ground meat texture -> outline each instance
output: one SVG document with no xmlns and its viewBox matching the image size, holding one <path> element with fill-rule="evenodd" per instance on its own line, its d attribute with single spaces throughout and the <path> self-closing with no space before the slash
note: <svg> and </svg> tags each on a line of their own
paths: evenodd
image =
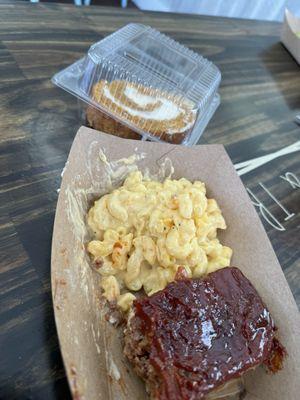
<svg viewBox="0 0 300 400">
<path fill-rule="evenodd" d="M 207 394 L 236 378 L 260 364 L 264 364 L 273 372 L 281 368 L 285 350 L 275 337 L 276 329 L 271 316 L 254 287 L 238 268 L 229 267 L 213 272 L 203 279 L 185 279 L 171 283 L 163 290 L 149 297 L 142 298 L 134 301 L 132 314 L 128 321 L 125 333 L 125 354 L 133 364 L 136 372 L 144 379 L 151 399 L 160 400 L 195 400 L 204 399 Z"/>
</svg>

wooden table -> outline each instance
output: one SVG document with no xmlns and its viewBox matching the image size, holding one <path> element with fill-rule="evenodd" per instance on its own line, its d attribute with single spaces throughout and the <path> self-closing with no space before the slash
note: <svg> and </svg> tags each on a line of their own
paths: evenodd
<svg viewBox="0 0 300 400">
<path fill-rule="evenodd" d="M 50 286 L 50 251 L 53 221 L 61 175 L 73 138 L 80 124 L 77 112 L 77 99 L 53 86 L 50 81 L 53 74 L 82 56 L 91 44 L 129 22 L 149 24 L 212 60 L 222 71 L 221 97 L 222 103 L 199 143 L 223 143 L 234 163 L 243 161 L 276 151 L 299 140 L 300 128 L 293 121 L 300 108 L 300 80 L 299 67 L 279 41 L 280 25 L 275 23 L 219 18 L 151 13 L 100 7 L 76 8 L 69 5 L 12 3 L 0 3 L 0 74 L 1 220 L 1 313 L 0 399 L 66 399 L 70 397 L 61 360 L 53 317 Z M 293 153 L 270 162 L 242 176 L 244 183 L 282 224 L 283 231 L 276 229 L 264 220 L 265 226 L 297 302 L 300 306 L 300 253 L 299 226 L 300 197 L 299 184 L 293 185 L 279 177 L 291 172 L 300 178 L 299 153 Z M 284 221 L 288 215 L 270 196 L 259 183 L 263 184 L 293 216 Z"/>
</svg>

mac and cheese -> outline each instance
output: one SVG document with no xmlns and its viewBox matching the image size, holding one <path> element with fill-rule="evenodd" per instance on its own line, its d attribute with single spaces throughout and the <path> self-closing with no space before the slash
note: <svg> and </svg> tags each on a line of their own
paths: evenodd
<svg viewBox="0 0 300 400">
<path fill-rule="evenodd" d="M 98 268 L 98 272 L 102 275 L 101 285 L 104 291 L 104 295 L 109 301 L 116 300 L 119 306 L 125 311 L 129 309 L 135 297 L 130 291 L 137 291 L 143 288 L 148 295 L 164 288 L 167 284 L 175 279 L 176 273 L 184 271 L 186 277 L 198 277 L 223 267 L 229 266 L 232 250 L 228 247 L 222 245 L 217 238 L 217 229 L 226 229 L 226 224 L 217 203 L 214 199 L 207 199 L 205 185 L 199 181 L 191 182 L 184 178 L 177 180 L 166 179 L 163 183 L 143 178 L 141 171 L 136 171 L 129 174 L 123 185 L 111 193 L 105 195 L 95 202 L 88 214 L 88 224 L 93 232 L 94 239 L 88 243 L 87 248 Z"/>
</svg>

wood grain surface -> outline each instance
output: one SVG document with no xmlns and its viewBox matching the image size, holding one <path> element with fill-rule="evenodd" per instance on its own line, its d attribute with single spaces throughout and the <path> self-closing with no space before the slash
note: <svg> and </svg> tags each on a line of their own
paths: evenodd
<svg viewBox="0 0 300 400">
<path fill-rule="evenodd" d="M 300 128 L 293 121 L 296 114 L 300 112 L 300 80 L 299 67 L 279 41 L 281 25 L 274 23 L 220 18 L 141 12 L 137 10 L 97 7 L 76 7 L 67 5 L 15 3 L 2 1 L 0 5 L 0 156 L 1 186 L 0 242 L 1 256 L 0 285 L 1 303 L 0 318 L 1 324 L 0 399 L 70 399 L 59 350 L 53 316 L 50 287 L 50 253 L 53 221 L 61 175 L 73 138 L 81 122 L 78 116 L 77 99 L 50 84 L 50 79 L 54 73 L 81 57 L 94 42 L 129 22 L 139 22 L 153 26 L 215 62 L 222 71 L 221 104 L 199 143 L 223 143 L 233 162 L 237 163 L 276 151 L 299 140 Z M 279 231 L 263 220 L 267 231 L 298 305 L 300 305 L 300 236 L 299 232 L 300 188 L 294 188 L 280 177 L 290 171 L 300 179 L 300 152 L 275 160 L 243 176 L 243 182 L 269 209 L 282 224 L 285 230 Z M 263 183 L 288 211 L 296 215 L 286 221 L 284 212 L 258 183 Z"/>
</svg>

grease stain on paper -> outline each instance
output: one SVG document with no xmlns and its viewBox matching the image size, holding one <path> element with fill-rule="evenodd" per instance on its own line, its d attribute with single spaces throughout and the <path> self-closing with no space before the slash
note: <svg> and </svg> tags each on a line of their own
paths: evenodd
<svg viewBox="0 0 300 400">
<path fill-rule="evenodd" d="M 88 308 L 95 310 L 98 327 L 97 332 L 94 325 L 89 327 L 86 321 L 81 321 L 85 332 L 90 332 L 90 337 L 95 347 L 95 351 L 99 355 L 105 352 L 106 369 L 110 378 L 119 383 L 122 381 L 120 372 L 111 355 L 107 341 L 105 310 L 103 306 L 98 307 L 96 293 L 100 292 L 99 282 L 101 277 L 92 270 L 85 247 L 90 235 L 89 229 L 86 222 L 86 215 L 95 200 L 107 193 L 120 186 L 130 172 L 141 169 L 147 178 L 161 180 L 172 177 L 174 170 L 171 160 L 165 155 L 157 161 L 155 174 L 138 165 L 143 159 L 152 156 L 145 153 L 136 152 L 127 158 L 123 158 L 116 160 L 109 160 L 104 148 L 100 147 L 99 142 L 93 141 L 90 145 L 86 157 L 86 168 L 84 173 L 72 176 L 64 190 L 66 213 L 73 234 L 71 238 L 72 242 L 72 251 L 69 255 L 69 268 L 64 271 L 74 293 L 81 294 Z M 113 398 L 111 385 L 108 381 L 107 391 L 109 399 Z M 72 172 L 66 166 L 63 173 L 68 175 Z M 100 325 L 104 330 L 100 331 Z M 71 383 L 75 378 L 71 377 Z"/>
</svg>

